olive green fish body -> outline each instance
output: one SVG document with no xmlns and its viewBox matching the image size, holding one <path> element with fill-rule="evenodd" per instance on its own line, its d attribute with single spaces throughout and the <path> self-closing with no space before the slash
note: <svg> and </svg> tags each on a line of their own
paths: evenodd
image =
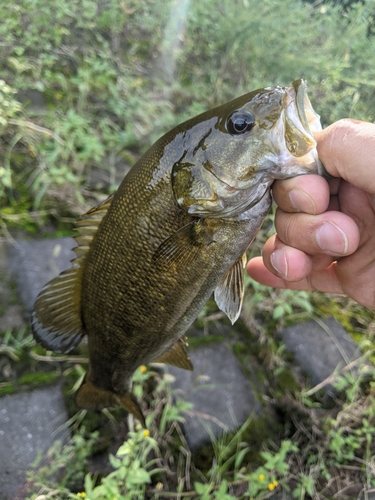
<svg viewBox="0 0 375 500">
<path fill-rule="evenodd" d="M 89 336 L 91 369 L 90 376 L 97 386 L 110 391 L 116 384 L 116 392 L 127 392 L 130 378 L 137 366 L 153 360 L 175 344 L 194 320 L 225 273 L 245 252 L 268 211 L 271 200 L 268 193 L 251 218 L 242 220 L 198 219 L 189 215 L 177 206 L 172 192 L 170 178 L 171 172 L 170 163 L 176 163 L 185 150 L 173 143 L 173 157 L 168 156 L 155 159 L 155 153 L 146 154 L 125 179 L 115 195 L 107 214 L 99 228 L 86 259 L 83 277 L 83 321 Z M 117 372 L 122 373 L 114 384 Z M 183 141 L 173 139 L 183 146 Z M 104 379 L 103 372 L 110 376 Z M 177 253 L 170 256 L 174 249 Z"/>
<path fill-rule="evenodd" d="M 187 369 L 193 368 L 184 348 L 184 333 L 198 314 L 213 291 L 218 305 L 233 322 L 237 319 L 242 305 L 244 255 L 269 209 L 271 201 L 269 191 L 273 180 L 311 172 L 325 173 L 317 157 L 312 131 L 320 126 L 319 119 L 312 109 L 305 92 L 305 83 L 301 80 L 293 83 L 293 87 L 258 90 L 183 123 L 157 141 L 132 169 L 113 196 L 83 216 L 77 223 L 77 256 L 71 269 L 63 273 L 43 289 L 35 304 L 32 322 L 34 335 L 44 346 L 59 352 L 68 352 L 87 334 L 89 349 L 89 371 L 76 399 L 79 406 L 96 409 L 120 403 L 143 422 L 143 416 L 130 390 L 131 377 L 138 366 L 157 359 Z"/>
</svg>

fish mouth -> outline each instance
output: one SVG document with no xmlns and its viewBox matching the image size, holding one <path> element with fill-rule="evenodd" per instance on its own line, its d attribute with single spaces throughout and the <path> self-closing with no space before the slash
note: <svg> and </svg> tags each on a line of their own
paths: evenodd
<svg viewBox="0 0 375 500">
<path fill-rule="evenodd" d="M 313 134 L 321 130 L 320 116 L 315 111 L 312 106 L 307 94 L 307 84 L 305 79 L 298 79 L 293 82 L 291 87 L 285 87 L 284 106 L 284 133 L 285 143 L 287 151 L 281 157 L 282 169 L 275 174 L 274 178 L 284 178 L 311 173 L 316 173 L 324 176 L 329 177 L 323 165 L 318 157 L 316 147 L 316 142 Z"/>
<path fill-rule="evenodd" d="M 322 127 L 320 121 L 320 116 L 315 112 L 307 95 L 307 85 L 306 80 L 302 79 L 298 79 L 292 83 L 295 94 L 295 103 L 298 115 L 302 125 L 306 132 L 308 132 L 311 136 L 315 132 L 322 130 Z"/>
</svg>

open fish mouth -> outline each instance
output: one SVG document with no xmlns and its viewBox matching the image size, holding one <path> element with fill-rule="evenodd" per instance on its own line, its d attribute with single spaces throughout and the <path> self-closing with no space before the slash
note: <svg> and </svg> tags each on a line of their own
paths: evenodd
<svg viewBox="0 0 375 500">
<path fill-rule="evenodd" d="M 312 106 L 307 94 L 307 85 L 305 79 L 298 79 L 293 82 L 292 87 L 285 87 L 284 108 L 284 130 L 285 144 L 290 155 L 290 160 L 285 162 L 282 170 L 275 175 L 275 178 L 284 178 L 292 176 L 288 167 L 288 163 L 291 165 L 299 165 L 302 170 L 293 174 L 298 175 L 306 173 L 317 173 L 326 177 L 330 177 L 318 157 L 316 147 L 316 142 L 313 134 L 321 130 L 320 116 L 315 111 Z M 287 156 L 283 159 L 287 160 Z"/>
<path fill-rule="evenodd" d="M 298 115 L 302 125 L 306 132 L 310 133 L 311 135 L 315 132 L 322 130 L 322 127 L 320 121 L 320 116 L 315 112 L 307 95 L 306 89 L 307 85 L 305 79 L 298 79 L 293 82 L 293 88 L 295 92 L 295 103 L 297 110 Z"/>
</svg>

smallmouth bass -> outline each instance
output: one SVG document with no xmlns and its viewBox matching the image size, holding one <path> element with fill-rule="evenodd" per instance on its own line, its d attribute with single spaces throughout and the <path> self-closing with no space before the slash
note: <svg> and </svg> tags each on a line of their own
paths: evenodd
<svg viewBox="0 0 375 500">
<path fill-rule="evenodd" d="M 321 129 L 319 116 L 315 113 L 307 96 L 305 80 L 296 80 L 291 87 L 266 88 L 254 91 L 182 123 L 157 141 L 132 168 L 119 187 L 116 193 L 81 217 L 77 222 L 76 255 L 73 266 L 45 286 L 37 298 L 31 320 L 34 337 L 43 346 L 58 353 L 66 353 L 78 345 L 85 334 L 88 338 L 89 366 L 85 379 L 76 395 L 76 402 L 79 407 L 96 410 L 121 404 L 144 424 L 144 418 L 130 387 L 132 375 L 138 366 L 153 361 L 165 362 L 189 370 L 193 367 L 186 353 L 184 333 L 197 316 L 212 292 L 219 307 L 234 323 L 240 314 L 244 290 L 243 273 L 246 251 L 260 227 L 271 205 L 270 189 L 273 181 L 308 173 L 324 174 L 324 168 L 318 159 L 313 132 Z"/>
</svg>

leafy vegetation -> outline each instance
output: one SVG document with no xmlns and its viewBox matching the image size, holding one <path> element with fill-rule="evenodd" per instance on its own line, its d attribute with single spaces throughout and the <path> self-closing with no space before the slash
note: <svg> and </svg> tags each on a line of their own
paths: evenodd
<svg viewBox="0 0 375 500">
<path fill-rule="evenodd" d="M 102 3 L 93 0 L 60 2 L 40 0 L 22 0 L 3 5 L 0 32 L 0 62 L 3 69 L 0 87 L 0 216 L 3 226 L 22 226 L 32 230 L 51 219 L 55 222 L 77 214 L 101 197 L 100 190 L 111 191 L 141 153 L 158 137 L 174 125 L 193 115 L 255 88 L 271 85 L 289 85 L 293 79 L 303 76 L 308 79 L 310 96 L 325 125 L 345 115 L 374 121 L 374 68 L 370 63 L 375 47 L 375 39 L 370 30 L 374 12 L 372 0 L 355 3 L 348 9 L 328 3 L 316 5 L 294 0 L 287 0 L 281 4 L 273 0 L 266 0 L 259 5 L 255 0 L 220 0 L 216 9 L 214 0 L 191 1 L 184 18 L 183 2 L 132 1 L 127 4 L 112 0 Z M 170 29 L 172 13 L 183 25 L 177 33 Z M 96 181 L 98 168 L 103 169 L 105 182 Z M 173 73 L 167 72 L 166 61 L 173 58 Z M 179 50 L 171 51 L 170 46 L 178 46 Z"/>
<path fill-rule="evenodd" d="M 126 440 L 110 458 L 111 472 L 104 476 L 88 473 L 90 455 L 98 449 L 99 432 L 86 432 L 87 415 L 77 415 L 73 426 L 76 430 L 71 440 L 64 445 L 58 440 L 45 457 L 39 457 L 29 475 L 28 488 L 30 500 L 53 498 L 61 500 L 76 498 L 114 500 L 112 499 L 136 500 L 142 498 L 195 498 L 203 500 L 267 499 L 274 490 L 289 492 L 295 499 L 322 498 L 352 498 L 362 491 L 371 491 L 375 486 L 375 474 L 373 464 L 374 446 L 372 438 L 375 428 L 374 380 L 368 381 L 368 372 L 364 369 L 355 377 L 346 373 L 336 373 L 334 381 L 335 388 L 342 390 L 343 398 L 337 401 L 334 409 L 323 409 L 314 397 L 302 392 L 294 399 L 282 398 L 274 403 L 286 413 L 289 424 L 285 426 L 285 434 L 278 444 L 271 442 L 260 453 L 258 465 L 250 460 L 251 452 L 248 437 L 254 423 L 251 418 L 231 437 L 227 436 L 213 442 L 213 455 L 208 459 L 204 470 L 197 469 L 194 464 L 195 459 L 188 447 L 180 426 L 185 411 L 194 411 L 190 404 L 180 399 L 171 389 L 167 378 L 161 378 L 157 372 L 141 367 L 134 376 L 134 389 L 147 403 L 147 430 L 129 423 L 130 427 Z M 114 426 L 119 427 L 119 421 L 107 412 Z M 152 394 L 149 394 L 149 381 L 156 381 Z M 367 379 L 366 390 L 362 383 Z"/>
<path fill-rule="evenodd" d="M 76 216 L 113 191 L 138 157 L 162 134 L 182 120 L 258 87 L 290 84 L 295 78 L 304 77 L 308 79 L 310 99 L 325 125 L 346 116 L 375 121 L 374 0 L 353 1 L 344 9 L 336 3 L 264 0 L 193 0 L 189 2 L 66 0 L 21 0 L 3 4 L 0 28 L 0 229 L 8 239 L 14 229 L 43 232 L 52 221 L 55 232 L 68 232 Z M 361 347 L 372 360 L 374 321 L 372 314 L 342 300 L 323 300 L 317 295 L 274 291 L 247 280 L 248 294 L 244 319 L 256 335 L 257 353 L 272 374 L 268 397 L 284 420 L 283 430 L 265 443 L 255 459 L 251 450 L 251 419 L 235 434 L 213 443 L 205 469 L 197 467 L 203 462 L 191 453 L 181 430 L 185 412 L 195 410 L 172 392 L 167 379 L 154 370 L 136 372 L 134 393 L 145 402 L 148 430 L 138 429 L 130 422 L 123 436 L 126 442 L 111 454 L 112 472 L 102 476 L 89 471 L 92 457 L 109 448 L 108 441 L 125 425 L 122 413 L 91 416 L 71 413 L 72 441 L 58 444 L 32 468 L 29 480 L 29 498 L 134 499 L 138 498 L 263 499 L 282 489 L 298 499 L 351 498 L 375 488 L 374 455 L 375 406 L 373 377 L 364 372 L 338 372 L 331 380 L 339 392 L 333 409 L 323 408 L 319 388 L 309 388 L 293 373 L 282 346 L 271 333 L 279 326 L 314 315 L 334 314 L 357 339 L 361 336 Z M 83 372 L 84 356 L 53 356 L 35 345 L 27 330 L 7 331 L 0 336 L 1 395 L 49 383 L 59 377 L 66 381 L 68 404 Z M 209 304 L 198 320 L 205 333 L 216 314 Z M 272 226 L 271 215 L 250 252 L 257 253 Z"/>
</svg>

